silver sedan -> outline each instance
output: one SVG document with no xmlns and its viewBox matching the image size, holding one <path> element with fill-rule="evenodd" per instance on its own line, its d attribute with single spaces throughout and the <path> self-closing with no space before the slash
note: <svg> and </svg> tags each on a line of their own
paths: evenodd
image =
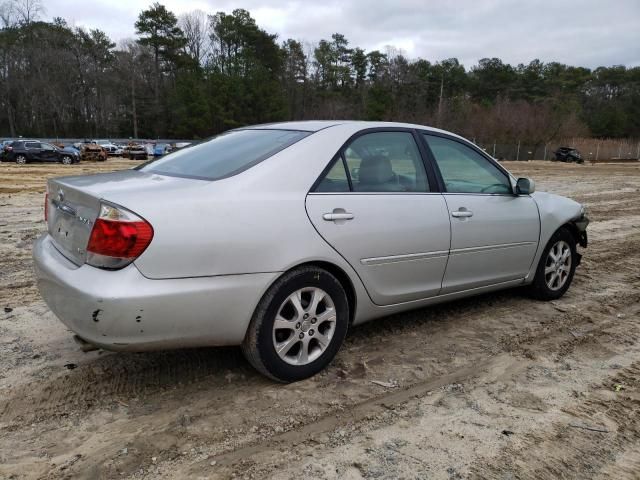
<svg viewBox="0 0 640 480">
<path fill-rule="evenodd" d="M 334 358 L 350 326 L 393 313 L 509 287 L 521 286 L 537 299 L 558 299 L 569 287 L 580 258 L 576 245 L 587 246 L 587 219 L 582 205 L 561 196 L 537 192 L 531 179 L 516 178 L 475 145 L 454 134 L 420 125 L 337 121 L 261 125 L 233 130 L 127 171 L 49 179 L 45 205 L 49 233 L 38 240 L 33 250 L 40 292 L 53 312 L 71 329 L 84 349 L 98 348 L 133 351 L 217 345 L 241 345 L 246 357 L 259 371 L 278 381 L 295 381 L 316 374 Z"/>
</svg>

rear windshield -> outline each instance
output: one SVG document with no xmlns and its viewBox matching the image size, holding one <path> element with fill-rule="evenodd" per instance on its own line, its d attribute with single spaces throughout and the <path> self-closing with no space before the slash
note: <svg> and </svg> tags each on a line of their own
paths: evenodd
<svg viewBox="0 0 640 480">
<path fill-rule="evenodd" d="M 216 180 L 231 176 L 249 168 L 307 136 L 310 132 L 283 130 L 254 129 L 256 130 L 235 130 L 219 135 L 201 143 L 178 150 L 159 159 L 142 165 L 137 168 L 143 171 L 167 175 Z"/>
</svg>

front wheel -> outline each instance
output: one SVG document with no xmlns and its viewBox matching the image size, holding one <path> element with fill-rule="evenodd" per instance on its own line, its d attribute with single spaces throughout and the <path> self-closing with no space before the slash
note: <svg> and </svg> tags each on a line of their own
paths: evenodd
<svg viewBox="0 0 640 480">
<path fill-rule="evenodd" d="M 260 301 L 254 314 L 242 346 L 243 353 L 247 359 L 258 371 L 275 380 L 282 382 L 292 382 L 311 377 L 326 367 L 336 355 L 346 335 L 349 321 L 349 307 L 345 291 L 339 281 L 330 273 L 318 267 L 308 266 L 293 270 L 277 280 Z"/>
<path fill-rule="evenodd" d="M 67 165 L 71 165 L 72 163 L 72 158 L 69 156 L 63 156 L 62 159 L 62 164 Z"/>
<path fill-rule="evenodd" d="M 564 226 L 555 232 L 545 248 L 539 261 L 533 283 L 528 286 L 529 294 L 534 298 L 541 300 L 554 300 L 563 296 L 572 282 L 577 264 L 576 240 Z"/>
</svg>

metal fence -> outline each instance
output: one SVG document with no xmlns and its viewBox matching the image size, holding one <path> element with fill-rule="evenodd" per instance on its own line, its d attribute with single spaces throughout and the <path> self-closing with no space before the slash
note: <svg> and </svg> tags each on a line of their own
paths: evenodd
<svg viewBox="0 0 640 480">
<path fill-rule="evenodd" d="M 557 141 L 535 144 L 522 142 L 517 140 L 509 143 L 501 143 L 493 141 L 483 141 L 472 139 L 479 147 L 498 160 L 550 160 L 555 157 L 554 152 L 561 146 L 576 148 L 586 161 L 607 161 L 640 159 L 640 140 L 630 139 L 624 139 L 620 140 L 610 139 L 571 138 Z"/>
</svg>

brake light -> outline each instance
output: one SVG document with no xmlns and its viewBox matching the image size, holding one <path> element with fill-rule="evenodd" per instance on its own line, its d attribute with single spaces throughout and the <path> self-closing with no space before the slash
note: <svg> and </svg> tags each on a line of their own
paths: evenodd
<svg viewBox="0 0 640 480">
<path fill-rule="evenodd" d="M 151 242 L 153 235 L 153 228 L 147 221 L 125 209 L 103 204 L 99 215 L 94 223 L 87 247 L 87 263 L 94 266 L 104 268 L 121 268 L 127 265 L 141 255 Z"/>
</svg>

